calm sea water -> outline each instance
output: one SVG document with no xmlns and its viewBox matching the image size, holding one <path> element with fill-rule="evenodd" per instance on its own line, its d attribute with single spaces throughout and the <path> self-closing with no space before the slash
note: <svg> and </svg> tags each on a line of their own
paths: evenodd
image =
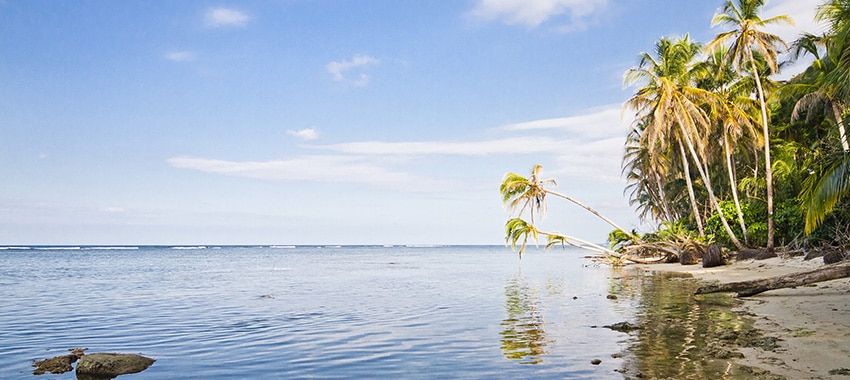
<svg viewBox="0 0 850 380">
<path fill-rule="evenodd" d="M 63 354 L 70 347 L 88 347 L 90 352 L 132 352 L 154 357 L 158 361 L 143 373 L 121 377 L 144 379 L 200 378 L 213 379 L 314 377 L 318 378 L 622 378 L 623 360 L 610 357 L 631 345 L 627 335 L 593 326 L 634 319 L 635 301 L 627 297 L 612 301 L 605 297 L 615 286 L 612 268 L 592 264 L 582 251 L 557 249 L 545 252 L 531 250 L 520 260 L 505 247 L 208 247 L 196 249 L 161 247 L 49 250 L 48 249 L 0 249 L 0 378 L 32 379 L 31 360 Z M 73 372 L 41 378 L 74 379 Z M 589 364 L 593 358 L 603 359 L 599 366 Z"/>
</svg>

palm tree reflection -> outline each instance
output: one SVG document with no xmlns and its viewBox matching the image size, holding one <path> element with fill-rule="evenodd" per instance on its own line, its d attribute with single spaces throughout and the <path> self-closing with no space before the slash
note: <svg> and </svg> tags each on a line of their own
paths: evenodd
<svg viewBox="0 0 850 380">
<path fill-rule="evenodd" d="M 508 281 L 505 287 L 505 305 L 507 318 L 502 321 L 501 342 L 501 348 L 504 356 L 511 360 L 517 360 L 522 364 L 541 364 L 547 341 L 542 314 L 539 308 L 539 298 L 535 291 L 520 278 L 515 278 Z"/>
</svg>

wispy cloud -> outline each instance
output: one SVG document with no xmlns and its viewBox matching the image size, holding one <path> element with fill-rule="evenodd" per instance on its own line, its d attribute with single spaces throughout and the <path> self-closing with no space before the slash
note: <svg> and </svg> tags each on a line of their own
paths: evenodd
<svg viewBox="0 0 850 380">
<path fill-rule="evenodd" d="M 572 116 L 558 118 L 542 119 L 505 125 L 500 128 L 509 131 L 540 131 L 544 130 L 565 132 L 569 137 L 585 139 L 625 135 L 634 118 L 627 113 L 622 112 L 620 104 L 613 104 L 584 111 Z"/>
<path fill-rule="evenodd" d="M 368 155 L 401 155 L 410 156 L 433 155 L 479 156 L 501 154 L 526 154 L 552 152 L 563 148 L 561 140 L 545 137 L 510 137 L 498 139 L 460 142 L 456 141 L 426 141 L 404 142 L 387 142 L 377 141 L 355 142 L 325 145 L 318 145 L 314 147 L 342 153 Z"/>
<path fill-rule="evenodd" d="M 167 160 L 170 165 L 176 168 L 196 170 L 208 173 L 265 180 L 284 181 L 299 181 L 364 184 L 381 187 L 414 191 L 435 191 L 443 188 L 444 182 L 433 180 L 403 172 L 389 169 L 376 162 L 361 157 L 340 155 L 306 155 L 289 159 L 262 161 L 233 161 L 192 157 L 174 157 Z"/>
<path fill-rule="evenodd" d="M 215 27 L 233 27 L 244 26 L 251 20 L 251 16 L 245 12 L 237 9 L 222 7 L 214 7 L 207 10 L 204 18 L 206 26 Z"/>
<path fill-rule="evenodd" d="M 191 51 L 173 51 L 165 54 L 165 59 L 176 62 L 183 62 L 194 61 L 196 58 L 196 54 Z"/>
<path fill-rule="evenodd" d="M 370 66 L 377 65 L 380 61 L 374 57 L 364 54 L 356 54 L 350 59 L 330 62 L 325 66 L 328 73 L 332 75 L 334 81 L 351 83 L 356 86 L 364 86 L 368 84 L 370 79 L 369 75 L 361 71 Z M 356 77 L 351 79 L 345 75 L 351 71 L 355 71 Z"/>
<path fill-rule="evenodd" d="M 583 29 L 587 18 L 593 14 L 602 10 L 607 6 L 608 0 L 478 0 L 470 13 L 475 18 L 488 21 L 497 20 L 509 25 L 519 25 L 531 28 L 535 28 L 548 21 L 556 19 L 567 18 L 557 29 L 564 31 Z"/>
<path fill-rule="evenodd" d="M 318 131 L 312 128 L 306 128 L 299 130 L 288 130 L 286 133 L 291 136 L 297 137 L 301 139 L 309 141 L 318 139 L 319 135 Z"/>
</svg>

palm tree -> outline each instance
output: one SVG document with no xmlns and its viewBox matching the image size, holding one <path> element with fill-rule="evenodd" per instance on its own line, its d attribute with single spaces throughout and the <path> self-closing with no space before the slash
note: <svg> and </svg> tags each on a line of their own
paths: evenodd
<svg viewBox="0 0 850 380">
<path fill-rule="evenodd" d="M 772 73 L 778 71 L 776 56 L 778 45 L 785 45 L 780 37 L 760 30 L 768 25 L 782 23 L 793 24 L 792 19 L 786 15 L 781 15 L 763 19 L 759 15 L 765 0 L 737 0 L 737 4 L 731 0 L 727 0 L 721 13 L 716 14 L 712 20 L 712 25 L 730 25 L 734 29 L 718 34 L 707 47 L 709 51 L 730 41 L 729 59 L 740 72 L 744 63 L 749 63 L 751 73 L 755 79 L 758 99 L 760 103 L 764 143 L 766 193 L 768 220 L 767 251 L 772 252 L 774 248 L 774 238 L 775 232 L 773 212 L 773 178 L 771 165 L 767 106 L 758 67 L 754 55 L 754 50 L 761 54 Z"/>
<path fill-rule="evenodd" d="M 513 210 L 518 210 L 518 214 L 522 214 L 527 207 L 531 213 L 531 220 L 534 224 L 534 210 L 538 210 L 538 215 L 545 211 L 545 199 L 546 195 L 551 195 L 564 199 L 577 205 L 604 221 L 616 229 L 629 234 L 628 230 L 620 226 L 594 209 L 572 197 L 552 190 L 545 187 L 545 185 L 556 185 L 555 179 L 543 179 L 540 177 L 541 165 L 537 164 L 532 169 L 530 177 L 526 178 L 516 173 L 510 172 L 506 174 L 500 187 L 500 191 L 504 202 Z"/>
<path fill-rule="evenodd" d="M 657 59 L 646 53 L 643 54 L 639 66 L 626 72 L 626 84 L 634 84 L 640 82 L 645 83 L 626 104 L 638 114 L 638 118 L 647 118 L 648 123 L 641 137 L 652 154 L 669 146 L 672 141 L 678 142 L 686 179 L 690 178 L 685 151 L 686 146 L 704 184 L 711 204 L 717 212 L 726 232 L 735 246 L 741 249 L 742 245 L 729 225 L 714 193 L 710 175 L 703 164 L 705 156 L 705 145 L 702 138 L 710 128 L 710 120 L 703 107 L 713 109 L 716 105 L 716 97 L 710 92 L 693 86 L 692 63 L 700 49 L 699 44 L 693 43 L 687 35 L 676 42 L 663 37 L 656 45 Z M 699 211 L 692 201 L 695 217 L 699 219 Z M 692 184 L 688 188 L 692 192 Z"/>
<path fill-rule="evenodd" d="M 850 152 L 850 147 L 845 130 L 843 114 L 845 106 L 840 97 L 841 93 L 840 84 L 829 79 L 835 78 L 836 71 L 841 70 L 839 62 L 843 48 L 840 43 L 844 40 L 827 35 L 821 36 L 805 34 L 793 44 L 795 59 L 804 54 L 810 54 L 816 59 L 803 75 L 807 80 L 787 85 L 784 90 L 795 95 L 803 94 L 796 103 L 792 113 L 792 121 L 798 120 L 802 113 L 806 113 L 807 120 L 811 120 L 817 110 L 821 109 L 834 120 L 838 128 L 840 142 L 844 152 Z M 820 53 L 822 47 L 826 53 L 823 57 Z"/>
<path fill-rule="evenodd" d="M 700 78 L 698 82 L 699 87 L 711 91 L 717 95 L 719 101 L 712 118 L 717 120 L 721 137 L 724 158 L 731 191 L 743 237 L 748 243 L 748 233 L 737 189 L 737 182 L 734 169 L 733 158 L 736 143 L 745 134 L 749 135 L 754 143 L 759 144 L 761 139 L 755 127 L 755 118 L 753 114 L 756 105 L 749 96 L 752 86 L 745 79 L 738 76 L 727 58 L 728 50 L 722 47 L 713 50 L 706 60 L 698 64 L 695 70 Z"/>
</svg>

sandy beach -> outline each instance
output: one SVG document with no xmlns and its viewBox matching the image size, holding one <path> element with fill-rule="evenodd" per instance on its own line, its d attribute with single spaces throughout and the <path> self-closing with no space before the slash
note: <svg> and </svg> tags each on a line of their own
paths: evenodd
<svg viewBox="0 0 850 380">
<path fill-rule="evenodd" d="M 739 348 L 746 357 L 739 360 L 740 364 L 761 368 L 790 379 L 842 379 L 850 377 L 850 317 L 850 279 L 845 278 L 802 287 L 774 290 L 752 297 L 741 299 L 740 311 L 753 315 L 756 328 L 763 331 L 765 335 L 781 338 L 778 349 L 771 351 L 766 351 L 756 348 Z M 786 260 L 778 258 L 759 261 L 747 260 L 722 267 L 703 268 L 699 265 L 684 266 L 679 264 L 637 265 L 644 269 L 654 271 L 669 271 L 687 273 L 702 281 L 732 282 L 759 279 L 815 268 L 823 265 L 820 257 L 806 262 L 798 257 Z"/>
</svg>

